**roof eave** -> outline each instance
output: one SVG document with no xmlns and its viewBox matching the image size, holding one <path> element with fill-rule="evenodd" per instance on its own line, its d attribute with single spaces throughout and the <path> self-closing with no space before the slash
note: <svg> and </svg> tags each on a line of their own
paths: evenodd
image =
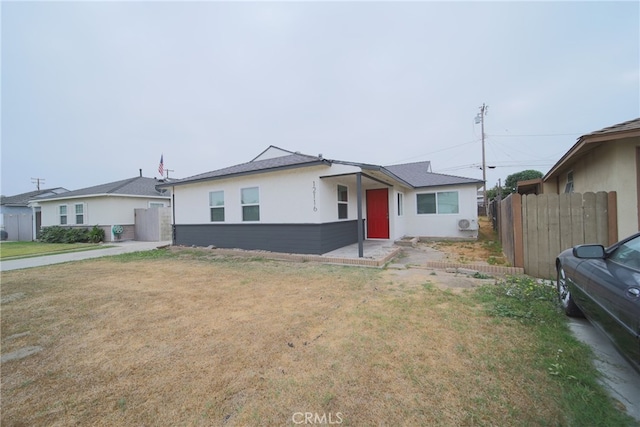
<svg viewBox="0 0 640 427">
<path fill-rule="evenodd" d="M 29 201 L 29 204 L 41 202 L 61 201 L 66 200 L 83 199 L 87 198 L 108 197 L 117 197 L 140 198 L 165 199 L 170 199 L 170 196 L 156 195 L 146 195 L 126 194 L 104 193 L 99 193 L 97 194 L 79 195 L 64 197 L 60 197 L 41 199 L 33 199 Z"/>
<path fill-rule="evenodd" d="M 157 188 L 166 188 L 183 185 L 187 185 L 197 183 L 238 177 L 243 176 L 267 173 L 276 171 L 294 169 L 322 165 L 331 165 L 331 160 L 323 159 L 317 161 L 269 168 L 250 171 L 240 172 L 210 177 L 206 177 L 195 179 L 186 179 L 157 185 Z"/>
<path fill-rule="evenodd" d="M 612 132 L 589 134 L 581 136 L 577 141 L 542 178 L 543 182 L 545 182 L 557 175 L 559 171 L 578 155 L 581 154 L 587 145 L 636 137 L 640 137 L 640 130 L 636 129 Z"/>
</svg>

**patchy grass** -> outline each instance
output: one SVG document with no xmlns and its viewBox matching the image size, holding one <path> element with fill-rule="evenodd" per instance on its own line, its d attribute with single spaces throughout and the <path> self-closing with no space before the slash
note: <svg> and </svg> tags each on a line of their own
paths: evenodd
<svg viewBox="0 0 640 427">
<path fill-rule="evenodd" d="M 497 324 L 519 324 L 525 326 L 533 336 L 526 350 L 531 363 L 530 369 L 538 372 L 546 369 L 549 376 L 554 379 L 560 390 L 560 403 L 566 415 L 564 425 L 587 426 L 625 426 L 639 425 L 635 421 L 617 410 L 606 392 L 597 382 L 599 375 L 594 369 L 592 363 L 593 354 L 588 346 L 578 341 L 569 330 L 566 318 L 558 309 L 555 287 L 551 283 L 544 285 L 530 278 L 520 278 L 512 277 L 493 285 L 485 285 L 478 289 L 474 297 L 483 302 L 487 313 L 498 319 Z"/>
<path fill-rule="evenodd" d="M 2 242 L 0 245 L 0 259 L 5 259 L 22 258 L 34 256 L 48 255 L 61 253 L 81 251 L 106 248 L 110 246 L 87 243 L 76 243 L 72 244 L 62 243 L 21 242 Z"/>
<path fill-rule="evenodd" d="M 514 285 L 489 285 L 478 291 L 453 292 L 438 285 L 438 275 L 414 283 L 390 278 L 381 270 L 224 257 L 174 251 L 154 251 L 75 263 L 1 273 L 3 295 L 23 294 L 2 306 L 2 354 L 35 344 L 44 347 L 39 354 L 2 364 L 2 425 L 233 425 L 296 425 L 302 412 L 346 425 L 631 425 L 628 419 L 616 411 L 596 383 L 587 349 L 569 337 L 564 319 L 543 291 L 508 292 Z M 598 409 L 588 423 L 581 422 L 588 416 L 579 414 L 589 406 Z M 526 307 L 536 301 L 548 310 Z M 524 305 L 511 307 L 508 302 L 520 299 Z"/>
<path fill-rule="evenodd" d="M 437 241 L 421 243 L 430 246 L 444 253 L 447 261 L 470 264 L 475 263 L 485 263 L 491 265 L 495 265 L 510 266 L 503 253 L 501 245 L 495 232 L 492 227 L 490 220 L 486 217 L 478 217 L 479 224 L 478 239 L 475 241 Z"/>
</svg>

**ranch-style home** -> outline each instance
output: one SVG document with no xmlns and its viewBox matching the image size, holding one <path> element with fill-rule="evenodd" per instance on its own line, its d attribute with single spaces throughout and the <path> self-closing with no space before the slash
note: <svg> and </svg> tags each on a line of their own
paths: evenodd
<svg viewBox="0 0 640 427">
<path fill-rule="evenodd" d="M 484 182 L 475 179 L 431 173 L 429 161 L 383 167 L 374 165 L 326 159 L 322 155 L 312 156 L 270 146 L 249 162 L 162 184 L 158 188 L 171 189 L 174 229 L 174 244 L 231 248 L 305 254 L 321 254 L 358 242 L 360 257 L 364 239 L 398 240 L 404 237 L 477 239 L 477 190 Z"/>
<path fill-rule="evenodd" d="M 148 240 L 152 241 L 169 240 L 171 232 L 170 219 L 170 196 L 168 190 L 160 191 L 156 187 L 161 181 L 143 176 L 140 169 L 140 176 L 31 200 L 30 207 L 41 210 L 42 218 L 41 227 L 54 226 L 90 228 L 96 225 L 105 230 L 105 241 L 130 240 Z M 157 222 L 149 225 L 149 216 Z"/>
</svg>

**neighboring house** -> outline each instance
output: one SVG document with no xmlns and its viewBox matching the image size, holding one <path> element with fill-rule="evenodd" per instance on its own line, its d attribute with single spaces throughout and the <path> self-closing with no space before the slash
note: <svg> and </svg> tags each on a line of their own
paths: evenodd
<svg viewBox="0 0 640 427">
<path fill-rule="evenodd" d="M 132 178 L 72 191 L 66 193 L 33 200 L 31 204 L 34 208 L 39 207 L 42 213 L 42 227 L 52 226 L 77 227 L 91 228 L 95 225 L 105 229 L 105 241 L 124 240 L 131 240 L 135 237 L 136 209 L 144 209 L 170 206 L 170 197 L 167 191 L 157 190 L 156 186 L 165 181 L 159 181 L 153 178 L 142 177 L 142 172 L 139 177 Z"/>
<path fill-rule="evenodd" d="M 605 191 L 617 191 L 617 212 L 619 239 L 640 231 L 640 118 L 621 123 L 581 136 L 576 143 L 551 169 L 543 178 L 543 192 L 554 194 L 575 192 L 579 193 Z"/>
<path fill-rule="evenodd" d="M 174 199 L 175 244 L 248 249 L 310 254 L 320 254 L 358 242 L 361 256 L 363 239 L 399 239 L 404 237 L 477 238 L 477 191 L 483 181 L 474 179 L 430 173 L 430 161 L 384 167 L 373 165 L 325 159 L 322 155 L 311 156 L 271 146 L 249 162 L 163 184 L 158 187 L 171 189 Z"/>
<path fill-rule="evenodd" d="M 29 200 L 39 197 L 43 197 L 60 194 L 68 191 L 67 189 L 60 187 L 48 189 L 37 190 L 12 196 L 2 196 L 0 199 L 0 230 L 4 231 L 3 235 L 3 239 L 17 241 L 30 241 L 34 240 L 34 229 L 39 229 L 41 218 L 39 209 L 34 211 L 29 205 Z"/>
</svg>

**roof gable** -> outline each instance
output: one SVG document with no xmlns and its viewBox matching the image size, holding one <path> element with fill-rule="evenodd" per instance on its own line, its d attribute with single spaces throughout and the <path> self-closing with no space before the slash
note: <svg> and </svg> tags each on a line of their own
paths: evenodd
<svg viewBox="0 0 640 427">
<path fill-rule="evenodd" d="M 257 156 L 251 160 L 251 162 L 270 159 L 278 157 L 282 157 L 294 154 L 300 154 L 294 152 L 277 147 L 273 145 L 271 145 Z"/>
<path fill-rule="evenodd" d="M 640 137 L 640 118 L 636 118 L 591 132 L 578 138 L 577 142 L 569 149 L 543 177 L 544 182 L 555 176 L 567 165 L 571 163 L 576 159 L 602 143 L 611 142 L 622 139 L 636 137 Z"/>
</svg>

